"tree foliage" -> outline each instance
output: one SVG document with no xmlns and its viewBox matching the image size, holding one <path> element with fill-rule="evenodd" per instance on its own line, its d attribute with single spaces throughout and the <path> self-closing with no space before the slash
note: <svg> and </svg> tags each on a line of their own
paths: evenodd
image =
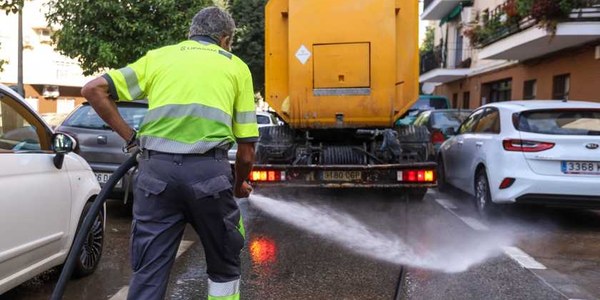
<svg viewBox="0 0 600 300">
<path fill-rule="evenodd" d="M 16 13 L 20 10 L 18 9 L 23 6 L 24 0 L 1 0 L 0 3 L 0 10 L 4 10 L 7 14 L 10 13 Z"/>
<path fill-rule="evenodd" d="M 420 48 L 421 53 L 422 52 L 429 52 L 433 50 L 434 46 L 435 27 L 429 26 L 426 29 L 425 38 Z"/>
<path fill-rule="evenodd" d="M 191 18 L 202 8 L 213 3 L 209 0 L 98 0 L 94 1 L 80 0 L 50 0 L 49 5 L 49 12 L 46 18 L 52 27 L 60 28 L 52 35 L 57 49 L 61 54 L 78 60 L 83 70 L 85 75 L 90 75 L 107 68 L 118 68 L 135 61 L 149 50 L 165 45 L 177 43 L 187 38 Z"/>
<path fill-rule="evenodd" d="M 254 88 L 257 91 L 262 91 L 264 87 L 264 10 L 267 0 L 233 0 L 230 6 L 230 10 L 236 22 L 238 29 L 233 47 L 233 52 L 248 64 L 253 76 Z"/>
</svg>

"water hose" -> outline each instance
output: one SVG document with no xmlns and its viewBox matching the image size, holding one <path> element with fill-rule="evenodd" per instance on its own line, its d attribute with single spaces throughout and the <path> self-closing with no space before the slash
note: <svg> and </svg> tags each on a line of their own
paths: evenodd
<svg viewBox="0 0 600 300">
<path fill-rule="evenodd" d="M 137 159 L 140 150 L 136 151 L 122 164 L 118 168 L 111 176 L 103 187 L 87 213 L 75 237 L 59 278 L 51 296 L 50 300 L 62 300 L 66 286 L 72 274 L 76 263 L 89 232 L 97 215 L 101 210 L 109 195 L 118 181 L 133 167 L 138 164 Z"/>
</svg>

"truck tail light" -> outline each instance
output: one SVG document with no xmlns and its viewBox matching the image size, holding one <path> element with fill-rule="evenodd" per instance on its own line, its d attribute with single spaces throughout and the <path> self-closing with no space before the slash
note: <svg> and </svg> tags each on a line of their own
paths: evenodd
<svg viewBox="0 0 600 300">
<path fill-rule="evenodd" d="M 553 143 L 536 141 L 516 139 L 507 139 L 503 141 L 503 146 L 506 151 L 525 152 L 539 152 L 551 149 L 556 145 Z"/>
<path fill-rule="evenodd" d="M 286 179 L 286 175 L 285 171 L 271 170 L 253 170 L 250 174 L 250 181 L 259 182 L 272 182 L 285 181 Z"/>
<path fill-rule="evenodd" d="M 398 172 L 397 177 L 398 181 L 412 183 L 417 183 L 436 182 L 436 175 L 434 170 L 403 170 Z"/>
</svg>

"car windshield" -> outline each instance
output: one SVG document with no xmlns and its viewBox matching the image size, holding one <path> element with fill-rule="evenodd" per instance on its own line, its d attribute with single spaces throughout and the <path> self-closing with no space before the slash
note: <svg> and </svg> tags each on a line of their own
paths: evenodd
<svg viewBox="0 0 600 300">
<path fill-rule="evenodd" d="M 435 97 L 437 98 L 419 98 L 419 100 L 412 106 L 410 110 L 421 110 L 442 109 L 448 109 L 447 102 L 444 98 L 439 98 Z"/>
<path fill-rule="evenodd" d="M 84 105 L 74 112 L 63 124 L 66 126 L 93 129 L 104 129 L 109 130 L 110 128 L 89 105 Z M 147 111 L 147 108 L 142 106 L 118 106 L 118 111 L 130 127 L 138 129 Z"/>
<path fill-rule="evenodd" d="M 600 135 L 600 110 L 562 110 L 549 110 L 524 112 L 520 114 L 517 124 L 516 123 L 517 130 L 528 132 L 544 134 L 561 135 Z"/>
<path fill-rule="evenodd" d="M 458 128 L 463 121 L 470 115 L 470 111 L 449 111 L 445 112 L 438 112 L 432 113 L 432 127 L 435 128 L 441 129 L 453 127 L 454 128 Z"/>
</svg>

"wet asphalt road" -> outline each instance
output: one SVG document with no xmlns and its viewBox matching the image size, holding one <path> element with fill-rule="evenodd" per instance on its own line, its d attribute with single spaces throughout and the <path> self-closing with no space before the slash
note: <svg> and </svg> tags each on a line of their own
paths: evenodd
<svg viewBox="0 0 600 300">
<path fill-rule="evenodd" d="M 431 190 L 422 202 L 409 202 L 398 192 L 312 190 L 308 191 L 258 191 L 276 201 L 259 202 L 256 198 L 240 200 L 247 231 L 247 244 L 243 251 L 242 299 L 600 299 L 600 211 L 572 210 L 536 207 L 509 207 L 500 218 L 489 221 L 479 220 L 467 195 L 455 191 L 443 194 Z M 70 282 L 64 299 L 125 299 L 129 275 L 128 248 L 131 214 L 130 208 L 117 201 L 109 201 L 105 248 L 100 266 L 92 276 Z M 203 250 L 193 231 L 187 228 L 171 277 L 167 299 L 206 299 L 206 279 Z M 0 300 L 48 299 L 59 272 L 54 269 L 0 296 Z M 338 212 L 337 223 L 307 218 L 303 208 L 312 208 L 308 212 L 326 215 L 330 212 Z M 267 211 L 278 211 L 280 203 L 301 204 L 285 211 L 285 218 L 273 218 Z M 286 221 L 291 219 L 309 224 L 309 228 L 299 228 Z M 405 266 L 405 280 L 398 286 L 401 265 Z"/>
</svg>

